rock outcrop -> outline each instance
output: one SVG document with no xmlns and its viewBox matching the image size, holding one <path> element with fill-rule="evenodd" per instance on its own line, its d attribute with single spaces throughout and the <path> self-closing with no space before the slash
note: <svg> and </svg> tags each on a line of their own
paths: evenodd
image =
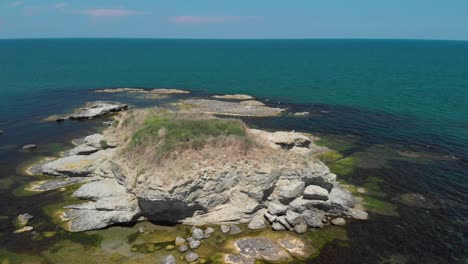
<svg viewBox="0 0 468 264">
<path fill-rule="evenodd" d="M 79 145 L 65 153 L 64 157 L 35 166 L 31 171 L 42 174 L 61 177 L 65 180 L 75 177 L 91 179 L 74 192 L 74 196 L 89 202 L 80 204 L 67 206 L 62 217 L 70 231 L 82 231 L 102 228 L 114 224 L 134 221 L 141 216 L 157 222 L 181 223 L 194 225 L 215 224 L 228 224 L 225 229 L 231 234 L 242 232 L 240 228 L 232 223 L 249 223 L 248 227 L 252 229 L 262 229 L 268 221 L 274 230 L 289 230 L 303 233 L 309 228 L 321 228 L 328 220 L 327 216 L 363 219 L 367 216 L 353 196 L 336 181 L 336 176 L 321 162 L 313 158 L 295 153 L 293 148 L 303 148 L 313 153 L 314 145 L 311 138 L 303 134 L 294 132 L 278 132 L 272 133 L 256 130 L 247 131 L 256 147 L 244 153 L 239 149 L 212 147 L 208 146 L 200 150 L 187 150 L 161 164 L 154 164 L 159 168 L 151 172 L 136 171 L 119 155 L 126 150 L 114 142 L 119 128 L 110 128 L 104 135 L 93 135 L 79 141 Z M 206 234 L 200 231 L 193 231 L 194 240 L 201 240 Z"/>
<path fill-rule="evenodd" d="M 276 116 L 282 113 L 285 110 L 281 108 L 271 107 L 267 106 L 260 102 L 256 101 L 248 103 L 242 102 L 233 102 L 217 100 L 201 99 L 188 99 L 183 101 L 180 103 L 194 106 L 190 111 L 222 115 L 235 116 Z"/>
<path fill-rule="evenodd" d="M 90 119 L 109 114 L 109 113 L 113 113 L 125 110 L 128 108 L 128 105 L 124 104 L 109 102 L 105 102 L 97 101 L 99 102 L 95 102 L 87 104 L 86 106 L 82 108 L 77 110 L 77 111 L 68 117 L 71 119 L 76 119 L 74 120 L 85 119 Z"/>
</svg>

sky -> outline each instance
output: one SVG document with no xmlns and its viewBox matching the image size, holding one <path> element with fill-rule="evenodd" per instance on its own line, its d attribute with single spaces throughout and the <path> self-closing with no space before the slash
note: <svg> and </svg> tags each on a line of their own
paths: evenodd
<svg viewBox="0 0 468 264">
<path fill-rule="evenodd" d="M 247 39 L 256 38 L 364 38 L 419 39 L 441 39 L 468 40 L 468 0 L 295 0 L 54 0 L 0 0 L 0 38 L 58 38 L 81 37 L 132 38 L 213 38 L 218 39 L 235 38 Z"/>
</svg>

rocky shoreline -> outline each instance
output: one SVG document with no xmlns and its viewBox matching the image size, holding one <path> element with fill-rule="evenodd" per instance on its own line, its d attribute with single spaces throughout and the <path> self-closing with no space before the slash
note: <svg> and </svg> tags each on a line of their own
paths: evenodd
<svg viewBox="0 0 468 264">
<path fill-rule="evenodd" d="M 76 147 L 63 153 L 62 157 L 54 160 L 46 160 L 29 168 L 29 174 L 52 176 L 57 179 L 35 182 L 27 188 L 31 191 L 49 191 L 77 184 L 81 185 L 72 195 L 83 202 L 66 206 L 60 210 L 60 217 L 65 229 L 72 232 L 95 230 L 118 224 L 125 224 L 145 220 L 166 223 L 180 223 L 194 226 L 219 225 L 220 232 L 235 234 L 242 232 L 237 225 L 243 225 L 252 230 L 271 229 L 277 231 L 292 231 L 301 235 L 309 229 L 322 228 L 328 225 L 345 225 L 347 219 L 366 220 L 367 215 L 359 201 L 337 181 L 336 176 L 322 163 L 315 156 L 328 150 L 313 143 L 315 138 L 303 133 L 282 131 L 270 132 L 261 130 L 245 128 L 245 132 L 256 147 L 239 156 L 237 150 L 206 147 L 201 150 L 178 153 L 176 158 L 160 164 L 162 172 L 153 174 L 135 170 L 122 155 L 129 143 L 128 138 L 123 140 L 124 123 L 145 115 L 144 111 L 132 110 L 128 113 L 122 112 L 128 109 L 128 105 L 106 102 L 95 102 L 76 112 L 68 119 L 88 119 L 119 112 L 111 126 L 101 134 L 95 134 L 76 141 Z M 215 109 L 216 114 L 234 113 L 243 116 L 258 116 L 275 115 L 285 110 L 258 104 L 244 104 L 214 100 L 190 99 L 181 103 L 197 105 L 197 109 L 189 113 L 213 112 L 208 109 Z M 225 263 L 253 263 L 258 257 L 251 255 L 249 250 L 262 251 L 258 244 L 268 243 L 262 240 L 245 238 L 236 242 L 239 254 L 226 256 Z M 203 233 L 201 238 L 178 245 L 195 249 L 194 243 L 203 239 Z M 186 254 L 187 258 L 198 259 L 194 255 Z M 274 261 L 282 260 L 284 256 L 279 255 Z M 248 106 L 238 112 L 239 105 Z M 121 90 L 117 92 L 134 92 L 134 90 Z M 184 178 L 176 177 L 181 171 Z M 173 263 L 169 257 L 165 263 Z M 171 171 L 179 167 L 178 173 Z M 238 100 L 252 99 L 243 97 Z M 282 251 L 276 250 L 273 255 Z M 161 173 L 167 173 L 166 178 Z"/>
</svg>

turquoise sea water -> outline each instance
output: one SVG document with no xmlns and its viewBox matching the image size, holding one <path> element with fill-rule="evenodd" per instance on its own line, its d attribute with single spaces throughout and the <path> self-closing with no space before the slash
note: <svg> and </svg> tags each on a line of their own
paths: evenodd
<svg viewBox="0 0 468 264">
<path fill-rule="evenodd" d="M 38 121 L 49 115 L 68 111 L 88 101 L 100 98 L 89 90 L 112 87 L 177 88 L 190 90 L 199 95 L 234 93 L 247 93 L 273 104 L 280 104 L 298 111 L 306 110 L 312 113 L 311 118 L 295 119 L 287 116 L 277 119 L 245 120 L 254 125 L 279 129 L 294 129 L 342 138 L 353 142 L 353 147 L 342 152 L 347 155 L 354 153 L 366 155 L 367 163 L 348 177 L 356 183 L 363 183 L 371 175 L 385 180 L 381 187 L 388 195 L 386 201 L 396 203 L 392 197 L 404 193 L 424 193 L 445 204 L 442 210 L 432 210 L 398 207 L 400 218 L 374 215 L 368 223 L 351 225 L 348 231 L 353 241 L 347 250 L 336 245 L 325 248 L 316 263 L 376 263 L 389 256 L 402 255 L 399 259 L 424 260 L 423 263 L 460 263 L 467 259 L 466 244 L 468 213 L 466 205 L 468 196 L 468 42 L 446 41 L 379 40 L 161 40 L 139 39 L 40 39 L 34 40 L 0 40 L 0 128 L 6 132 L 0 139 L 0 177 L 5 178 L 15 174 L 18 162 L 28 160 L 30 154 L 16 151 L 22 144 L 43 142 L 52 143 L 69 139 L 83 124 L 45 124 Z M 388 155 L 385 151 L 408 151 L 408 148 L 431 157 L 429 164 L 390 159 L 383 161 L 371 156 Z M 0 200 L 0 208 L 10 217 L 35 204 L 26 198 L 16 198 L 5 192 Z M 2 245 L 12 249 L 18 238 L 10 238 Z M 9 224 L 0 223 L 4 229 L 11 228 Z M 53 150 L 44 150 L 44 156 Z M 18 180 L 17 186 L 27 180 Z"/>
</svg>

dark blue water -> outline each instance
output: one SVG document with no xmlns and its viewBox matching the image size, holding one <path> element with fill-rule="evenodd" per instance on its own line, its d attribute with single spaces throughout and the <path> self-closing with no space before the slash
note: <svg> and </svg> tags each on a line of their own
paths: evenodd
<svg viewBox="0 0 468 264">
<path fill-rule="evenodd" d="M 44 123 L 39 121 L 48 115 L 70 111 L 88 101 L 99 99 L 115 99 L 139 105 L 151 105 L 157 102 L 92 93 L 92 89 L 111 87 L 182 88 L 203 95 L 219 93 L 247 93 L 276 104 L 288 106 L 291 111 L 309 111 L 313 114 L 307 118 L 284 117 L 271 119 L 245 119 L 250 125 L 270 128 L 306 131 L 334 139 L 336 147 L 344 156 L 360 157 L 359 167 L 345 177 L 347 181 L 363 186 L 371 176 L 380 178 L 382 192 L 388 194 L 382 200 L 397 205 L 398 217 L 371 213 L 371 219 L 364 223 L 353 223 L 347 228 L 350 242 L 346 247 L 336 244 L 328 245 L 314 263 L 378 263 L 393 258 L 403 263 L 454 263 L 466 261 L 468 175 L 468 42 L 384 40 L 223 40 L 65 39 L 60 40 L 0 40 L 0 128 L 6 132 L 0 139 L 0 178 L 15 178 L 12 184 L 1 190 L 1 214 L 11 218 L 27 207 L 29 211 L 41 199 L 19 198 L 11 194 L 11 190 L 30 180 L 17 172 L 17 165 L 39 155 L 53 155 L 60 144 L 75 137 L 89 134 L 99 123 Z M 404 193 L 423 193 L 438 203 L 438 209 L 411 207 L 398 203 L 397 198 Z M 21 146 L 29 143 L 43 144 L 35 153 L 17 151 Z M 17 238 L 9 237 L 3 246 L 13 249 Z M 404 158 L 400 152 L 417 153 L 418 158 Z M 1 228 L 10 232 L 11 222 L 1 221 Z M 45 197 L 40 204 L 46 204 L 50 197 Z M 35 213 L 41 215 L 39 207 Z"/>
</svg>

